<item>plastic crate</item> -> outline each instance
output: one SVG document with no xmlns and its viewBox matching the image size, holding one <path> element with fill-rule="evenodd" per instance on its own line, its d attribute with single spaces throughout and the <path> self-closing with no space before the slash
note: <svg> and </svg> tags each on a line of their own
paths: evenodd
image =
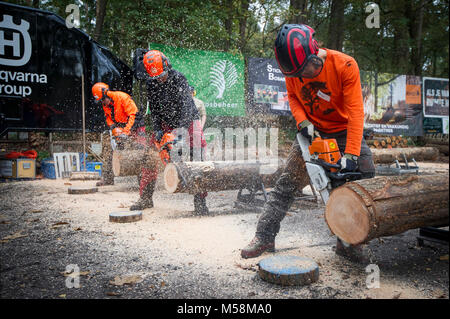
<svg viewBox="0 0 450 319">
<path fill-rule="evenodd" d="M 54 162 L 52 158 L 46 158 L 41 161 L 41 171 L 44 177 L 44 178 L 55 179 L 56 179 L 56 175 Z"/>
<path fill-rule="evenodd" d="M 91 162 L 87 161 L 86 164 L 86 171 L 94 172 L 98 172 L 100 177 L 101 175 L 102 177 L 102 164 L 104 163 L 98 162 Z M 83 169 L 83 168 L 84 167 L 80 168 Z"/>
</svg>

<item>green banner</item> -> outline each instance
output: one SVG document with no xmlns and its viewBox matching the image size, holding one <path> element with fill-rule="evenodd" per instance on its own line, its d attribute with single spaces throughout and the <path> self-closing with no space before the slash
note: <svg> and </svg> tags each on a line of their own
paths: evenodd
<svg viewBox="0 0 450 319">
<path fill-rule="evenodd" d="M 245 116 L 244 83 L 244 70 L 245 66 L 243 57 L 223 52 L 219 52 L 196 50 L 191 50 L 162 45 L 155 43 L 150 43 L 150 49 L 160 50 L 168 57 L 173 67 L 185 75 L 191 85 L 195 87 L 197 93 L 196 97 L 203 101 L 208 115 L 229 116 Z"/>
</svg>

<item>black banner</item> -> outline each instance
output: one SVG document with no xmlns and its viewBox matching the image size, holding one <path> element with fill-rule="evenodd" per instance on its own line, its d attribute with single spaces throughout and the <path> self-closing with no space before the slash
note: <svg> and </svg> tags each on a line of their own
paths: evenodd
<svg viewBox="0 0 450 319">
<path fill-rule="evenodd" d="M 101 107 L 95 105 L 90 89 L 94 83 L 101 81 L 109 84 L 112 90 L 120 90 L 131 94 L 132 86 L 132 70 L 109 51 L 90 39 L 88 35 L 75 28 L 69 28 L 61 17 L 46 11 L 4 3 L 0 3 L 0 112 L 6 120 L 6 128 L 17 130 L 42 130 L 46 131 L 69 130 L 80 130 L 82 126 L 81 98 L 82 94 L 81 75 L 84 74 L 85 90 L 86 128 L 91 131 L 99 131 L 105 129 L 104 116 Z M 6 129 L 2 126 L 0 133 Z"/>
<path fill-rule="evenodd" d="M 429 117 L 449 117 L 449 79 L 423 77 L 423 106 L 424 116 Z"/>
<path fill-rule="evenodd" d="M 249 58 L 248 61 L 248 84 L 249 112 L 264 113 L 270 113 L 282 115 L 291 115 L 288 100 L 284 76 L 279 69 L 275 59 Z"/>
</svg>

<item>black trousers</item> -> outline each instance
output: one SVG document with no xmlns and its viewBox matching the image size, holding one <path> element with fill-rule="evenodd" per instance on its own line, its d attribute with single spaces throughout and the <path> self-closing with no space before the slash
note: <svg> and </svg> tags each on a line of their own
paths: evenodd
<svg viewBox="0 0 450 319">
<path fill-rule="evenodd" d="M 285 167 L 274 188 L 268 195 L 268 200 L 265 204 L 264 211 L 259 219 L 257 227 L 256 236 L 268 241 L 273 241 L 280 229 L 280 224 L 294 201 L 294 195 L 297 190 L 301 190 L 309 184 L 309 177 L 307 173 L 305 164 L 297 140 L 295 140 L 291 148 Z M 371 178 L 375 176 L 375 167 L 373 162 L 371 150 L 363 138 L 361 142 L 361 150 L 358 162 L 358 169 L 362 174 L 364 178 Z M 345 150 L 347 131 L 343 131 L 336 133 L 324 133 L 320 132 L 321 137 L 325 139 L 330 138 L 335 138 L 342 153 Z"/>
</svg>

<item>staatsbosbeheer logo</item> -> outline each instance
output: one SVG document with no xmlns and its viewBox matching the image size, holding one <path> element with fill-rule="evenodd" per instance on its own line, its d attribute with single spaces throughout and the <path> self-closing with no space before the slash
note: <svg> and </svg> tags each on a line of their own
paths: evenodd
<svg viewBox="0 0 450 319">
<path fill-rule="evenodd" d="M 32 51 L 32 42 L 28 31 L 30 26 L 28 21 L 21 19 L 21 24 L 14 24 L 12 15 L 3 15 L 3 19 L 0 23 L 0 65 L 15 66 L 24 66 L 30 59 Z M 7 55 L 5 48 L 10 46 L 12 49 L 12 55 Z M 13 36 L 5 38 L 6 31 Z M 21 46 L 21 36 L 23 40 L 23 49 Z"/>
<path fill-rule="evenodd" d="M 235 65 L 231 62 L 227 60 L 220 60 L 211 67 L 210 72 L 210 81 L 211 85 L 217 89 L 218 93 L 215 99 L 222 99 L 226 89 L 233 87 L 237 82 L 238 76 L 237 71 Z"/>
</svg>

